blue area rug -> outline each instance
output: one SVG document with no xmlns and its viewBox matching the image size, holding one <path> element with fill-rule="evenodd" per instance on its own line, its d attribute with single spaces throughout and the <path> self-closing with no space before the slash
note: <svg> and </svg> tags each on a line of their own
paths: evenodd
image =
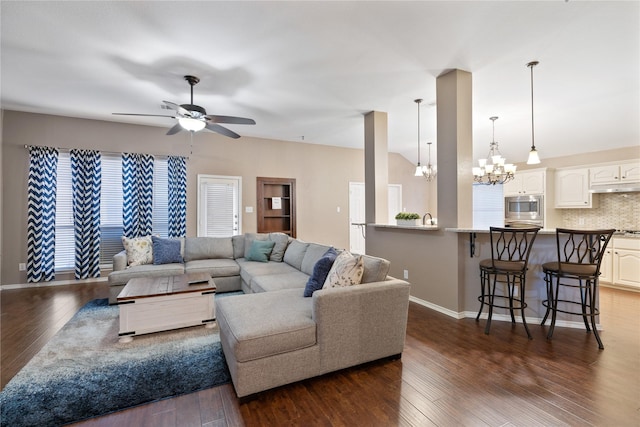
<svg viewBox="0 0 640 427">
<path fill-rule="evenodd" d="M 109 306 L 106 299 L 92 301 L 83 307 L 8 384 L 0 394 L 0 414 L 1 426 L 56 426 L 100 415 L 165 398 L 193 392 L 230 382 L 230 377 L 221 347 L 217 328 L 194 327 L 136 337 L 131 343 L 123 344 L 118 342 L 119 319 L 117 306 Z"/>
</svg>

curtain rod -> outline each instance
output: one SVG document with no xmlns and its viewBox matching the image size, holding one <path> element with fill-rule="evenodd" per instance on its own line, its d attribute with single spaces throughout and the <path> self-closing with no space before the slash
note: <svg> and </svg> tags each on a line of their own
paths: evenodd
<svg viewBox="0 0 640 427">
<path fill-rule="evenodd" d="M 120 155 L 124 152 L 113 152 L 101 150 L 94 150 L 100 152 L 101 154 L 116 155 Z M 78 149 L 78 148 L 55 147 L 53 147 L 60 151 L 67 152 L 73 149 Z M 152 156 L 157 157 L 164 157 L 168 158 L 170 155 L 165 154 L 159 155 L 161 154 L 151 154 Z M 29 145 L 25 144 L 23 148 L 27 149 L 31 147 L 47 147 L 45 146 Z M 148 153 L 137 153 L 127 152 L 127 154 L 150 154 Z M 178 156 L 183 157 L 187 160 L 189 160 L 189 156 Z"/>
</svg>

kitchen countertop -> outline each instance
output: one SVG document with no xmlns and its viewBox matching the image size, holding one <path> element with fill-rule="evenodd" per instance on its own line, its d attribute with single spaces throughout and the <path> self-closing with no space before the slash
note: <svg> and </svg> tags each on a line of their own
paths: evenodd
<svg viewBox="0 0 640 427">
<path fill-rule="evenodd" d="M 409 226 L 390 224 L 366 224 L 379 228 L 383 228 L 404 229 L 408 230 L 427 231 L 432 231 L 441 230 L 441 228 L 436 225 L 425 225 Z"/>
<path fill-rule="evenodd" d="M 461 228 L 445 228 L 445 231 L 461 233 L 489 233 L 488 229 Z M 612 236 L 615 238 L 623 238 L 640 239 L 640 234 L 634 234 L 622 232 L 617 232 Z M 540 229 L 538 234 L 545 235 L 555 235 L 557 229 Z"/>
</svg>

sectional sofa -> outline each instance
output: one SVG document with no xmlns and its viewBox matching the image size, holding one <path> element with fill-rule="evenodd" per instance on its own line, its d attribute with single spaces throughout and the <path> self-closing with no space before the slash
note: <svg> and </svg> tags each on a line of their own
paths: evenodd
<svg viewBox="0 0 640 427">
<path fill-rule="evenodd" d="M 244 398 L 265 390 L 367 362 L 390 357 L 401 357 L 405 339 L 410 286 L 408 282 L 388 276 L 389 261 L 368 255 L 356 256 L 362 269 L 360 284 L 318 289 L 311 294 L 308 287 L 309 279 L 316 277 L 322 258 L 326 258 L 329 246 L 292 239 L 282 233 L 248 234 L 226 238 L 185 238 L 182 244 L 184 262 L 159 265 L 142 265 L 127 268 L 126 251 L 114 257 L 114 270 L 109 277 L 113 295 L 118 293 L 129 278 L 147 275 L 163 275 L 205 271 L 211 274 L 220 292 L 241 290 L 245 293 L 216 299 L 216 313 L 222 346 L 237 395 Z M 254 261 L 255 242 L 273 242 L 265 260 Z"/>
</svg>

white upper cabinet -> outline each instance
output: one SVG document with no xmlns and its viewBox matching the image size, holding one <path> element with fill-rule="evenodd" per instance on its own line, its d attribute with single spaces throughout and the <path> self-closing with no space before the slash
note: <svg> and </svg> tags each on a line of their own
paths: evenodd
<svg viewBox="0 0 640 427">
<path fill-rule="evenodd" d="M 640 182 L 640 162 L 634 161 L 635 162 L 626 163 L 621 165 L 620 168 L 621 180 L 629 182 Z"/>
<path fill-rule="evenodd" d="M 560 169 L 556 170 L 555 175 L 555 208 L 593 208 L 592 195 L 589 191 L 589 169 L 584 168 L 582 169 L 568 169 L 564 170 Z"/>
<path fill-rule="evenodd" d="M 636 182 L 640 181 L 640 163 L 635 161 L 621 164 L 595 167 L 590 169 L 590 177 L 591 185 L 608 184 L 613 184 L 629 182 Z"/>
<path fill-rule="evenodd" d="M 540 171 L 520 172 L 516 172 L 514 179 L 503 185 L 504 196 L 531 195 L 544 194 L 545 190 L 545 170 Z"/>
</svg>

